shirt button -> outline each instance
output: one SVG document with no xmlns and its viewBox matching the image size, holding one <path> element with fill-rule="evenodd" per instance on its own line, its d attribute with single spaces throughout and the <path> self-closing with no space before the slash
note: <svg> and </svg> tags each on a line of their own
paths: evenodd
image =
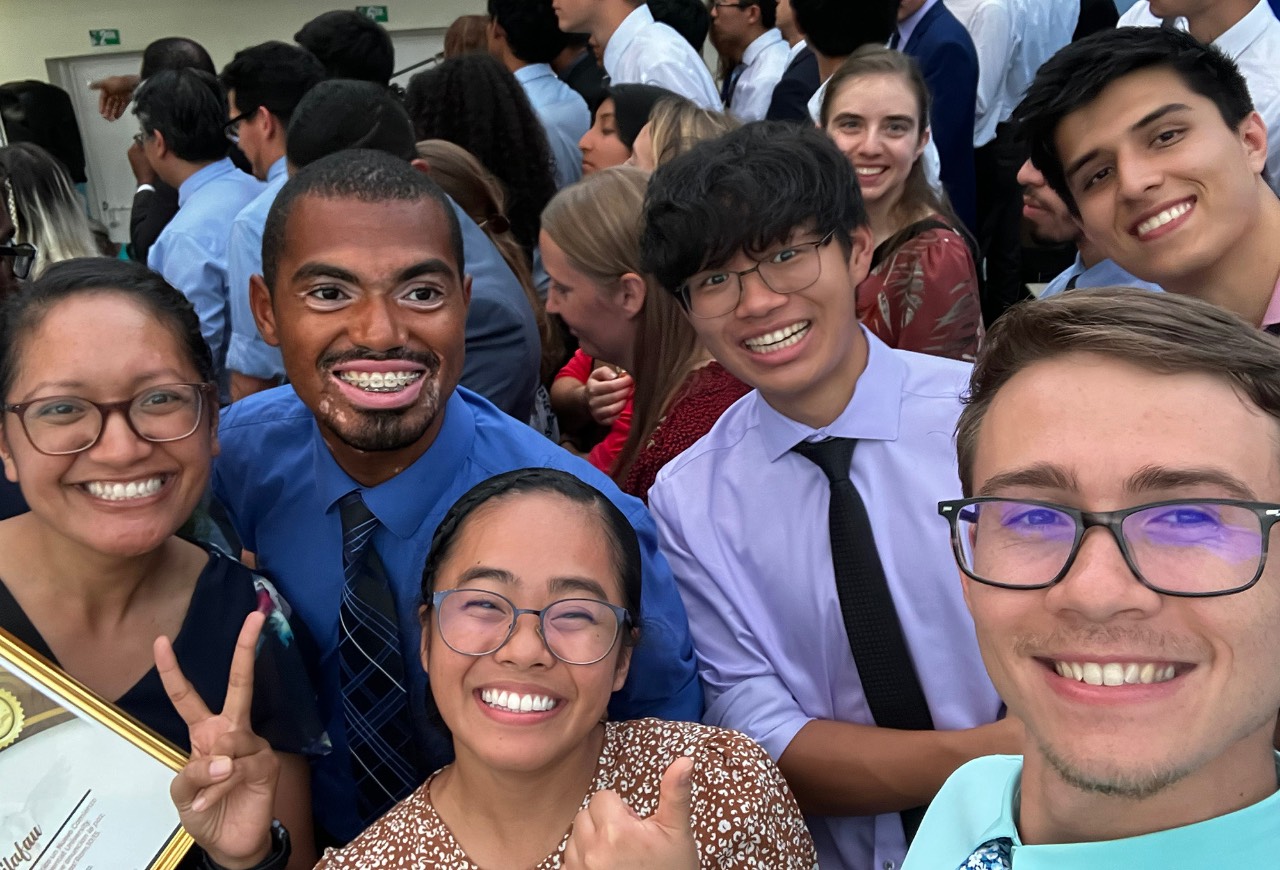
<svg viewBox="0 0 1280 870">
<path fill-rule="evenodd" d="M 882 865 L 882 870 L 895 870 L 896 865 L 894 861 L 889 860 L 885 860 Z"/>
</svg>

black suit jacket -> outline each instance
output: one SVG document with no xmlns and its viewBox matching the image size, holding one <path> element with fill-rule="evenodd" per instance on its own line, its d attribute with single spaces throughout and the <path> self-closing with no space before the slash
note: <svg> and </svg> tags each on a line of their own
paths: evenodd
<svg viewBox="0 0 1280 870">
<path fill-rule="evenodd" d="M 770 105 L 766 115 L 767 120 L 785 120 L 812 123 L 807 104 L 820 85 L 818 65 L 816 57 L 809 48 L 805 46 L 796 56 L 788 66 L 773 92 Z"/>
</svg>

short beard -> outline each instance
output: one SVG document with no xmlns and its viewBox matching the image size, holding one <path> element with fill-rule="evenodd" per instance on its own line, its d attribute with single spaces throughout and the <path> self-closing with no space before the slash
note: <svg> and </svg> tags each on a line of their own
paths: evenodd
<svg viewBox="0 0 1280 870">
<path fill-rule="evenodd" d="M 1091 775 L 1074 766 L 1051 748 L 1042 743 L 1039 748 L 1041 753 L 1061 779 L 1067 784 L 1084 792 L 1138 801 L 1149 799 L 1188 776 L 1193 771 L 1189 769 L 1152 770 L 1144 777 L 1116 773 L 1109 776 Z"/>
<path fill-rule="evenodd" d="M 414 407 L 381 411 L 360 410 L 354 425 L 345 427 L 330 426 L 334 433 L 343 443 L 352 448 L 364 452 L 396 451 L 409 447 L 419 441 L 441 412 L 439 381 L 434 379 L 425 385 L 419 401 Z M 426 415 L 421 424 L 415 426 L 409 416 L 414 413 Z"/>
</svg>

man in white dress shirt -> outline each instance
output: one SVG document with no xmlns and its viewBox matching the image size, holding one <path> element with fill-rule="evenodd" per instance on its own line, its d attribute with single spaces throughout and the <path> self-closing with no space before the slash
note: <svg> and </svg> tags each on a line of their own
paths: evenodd
<svg viewBox="0 0 1280 870">
<path fill-rule="evenodd" d="M 1264 0 L 1139 0 L 1120 19 L 1119 26 L 1159 26 L 1167 22 L 1216 47 L 1235 61 L 1246 82 L 1255 107 L 1265 123 L 1269 134 L 1266 178 L 1272 189 L 1280 193 L 1280 22 Z"/>
<path fill-rule="evenodd" d="M 790 58 L 789 46 L 776 25 L 777 0 L 714 0 L 711 7 L 711 39 L 721 55 L 731 61 L 722 93 L 726 110 L 743 123 L 763 119 L 768 111 L 773 90 L 781 78 Z"/>
<path fill-rule="evenodd" d="M 590 33 L 611 84 L 637 83 L 660 86 L 685 97 L 706 109 L 720 110 L 722 105 L 709 70 L 692 46 L 671 27 L 655 21 L 647 5 L 626 0 L 554 0 L 553 5 L 562 31 Z"/>
</svg>

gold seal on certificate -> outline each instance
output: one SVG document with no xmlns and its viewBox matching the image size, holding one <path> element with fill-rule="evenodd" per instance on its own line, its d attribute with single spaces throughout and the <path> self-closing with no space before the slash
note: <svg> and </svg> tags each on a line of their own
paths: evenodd
<svg viewBox="0 0 1280 870">
<path fill-rule="evenodd" d="M 74 870 L 78 868 L 138 868 L 168 870 L 175 867 L 192 845 L 169 798 L 169 784 L 186 759 L 183 754 L 0 629 L 0 798 L 0 870 Z"/>
</svg>

